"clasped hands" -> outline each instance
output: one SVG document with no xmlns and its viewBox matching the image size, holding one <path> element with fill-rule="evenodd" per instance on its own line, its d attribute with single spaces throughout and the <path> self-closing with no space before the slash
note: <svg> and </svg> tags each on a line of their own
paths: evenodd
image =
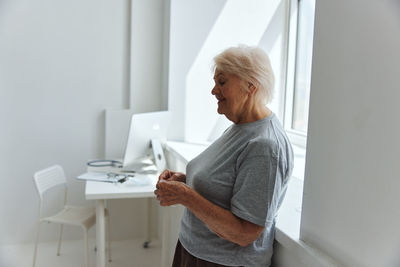
<svg viewBox="0 0 400 267">
<path fill-rule="evenodd" d="M 174 172 L 169 170 L 164 170 L 160 175 L 154 193 L 159 201 L 161 206 L 168 206 L 178 204 L 184 205 L 187 198 L 188 192 L 190 191 L 190 187 L 186 185 L 186 175 L 182 173 L 178 172 Z"/>
</svg>

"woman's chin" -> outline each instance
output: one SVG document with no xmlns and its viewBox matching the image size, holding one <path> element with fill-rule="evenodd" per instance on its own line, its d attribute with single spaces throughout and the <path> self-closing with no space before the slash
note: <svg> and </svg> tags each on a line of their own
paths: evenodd
<svg viewBox="0 0 400 267">
<path fill-rule="evenodd" d="M 218 103 L 217 112 L 220 114 L 225 114 L 225 112 L 223 102 L 225 101 L 219 101 Z"/>
</svg>

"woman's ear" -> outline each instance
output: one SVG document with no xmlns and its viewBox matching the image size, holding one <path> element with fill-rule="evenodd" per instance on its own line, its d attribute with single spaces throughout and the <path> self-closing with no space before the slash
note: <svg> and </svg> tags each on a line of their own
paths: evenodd
<svg viewBox="0 0 400 267">
<path fill-rule="evenodd" d="M 257 87 L 253 84 L 249 82 L 248 83 L 248 87 L 249 91 L 248 92 L 252 95 L 256 93 L 257 89 Z"/>
</svg>

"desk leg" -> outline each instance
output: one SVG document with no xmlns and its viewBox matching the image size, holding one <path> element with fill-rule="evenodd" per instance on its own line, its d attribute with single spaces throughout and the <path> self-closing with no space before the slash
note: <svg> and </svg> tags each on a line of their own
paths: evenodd
<svg viewBox="0 0 400 267">
<path fill-rule="evenodd" d="M 96 245 L 97 249 L 96 262 L 96 267 L 105 267 L 105 212 L 105 200 L 101 199 L 96 201 Z"/>
<path fill-rule="evenodd" d="M 146 225 L 147 229 L 146 234 L 145 241 L 143 245 L 144 248 L 148 248 L 150 241 L 151 243 L 152 231 L 152 198 L 147 198 L 147 218 Z"/>
</svg>

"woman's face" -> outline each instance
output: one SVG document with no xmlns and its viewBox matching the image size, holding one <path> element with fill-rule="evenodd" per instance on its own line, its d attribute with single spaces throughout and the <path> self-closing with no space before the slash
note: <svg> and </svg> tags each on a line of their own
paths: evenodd
<svg viewBox="0 0 400 267">
<path fill-rule="evenodd" d="M 239 121 L 241 116 L 245 113 L 246 109 L 246 102 L 248 98 L 248 93 L 242 88 L 241 84 L 241 80 L 235 75 L 230 74 L 222 72 L 217 69 L 214 76 L 215 85 L 211 92 L 217 98 L 218 102 L 218 108 L 217 110 L 219 114 L 223 114 L 230 120 L 234 122 Z"/>
</svg>

